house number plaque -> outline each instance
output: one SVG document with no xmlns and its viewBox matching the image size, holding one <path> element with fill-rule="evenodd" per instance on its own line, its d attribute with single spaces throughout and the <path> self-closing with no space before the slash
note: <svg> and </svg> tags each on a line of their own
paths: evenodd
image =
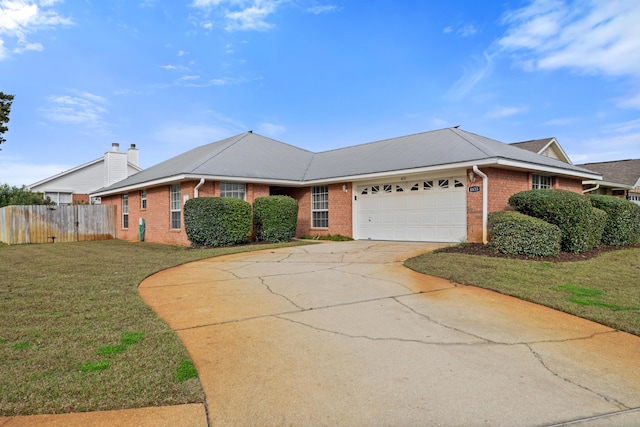
<svg viewBox="0 0 640 427">
<path fill-rule="evenodd" d="M 468 189 L 469 192 L 471 193 L 480 192 L 481 189 L 480 186 L 470 186 Z"/>
</svg>

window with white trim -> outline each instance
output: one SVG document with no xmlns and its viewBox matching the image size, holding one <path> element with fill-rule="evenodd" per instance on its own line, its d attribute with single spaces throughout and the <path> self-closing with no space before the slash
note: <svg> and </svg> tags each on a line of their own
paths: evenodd
<svg viewBox="0 0 640 427">
<path fill-rule="evenodd" d="M 64 192 L 57 192 L 45 191 L 44 196 L 45 200 L 48 196 L 48 198 L 57 205 L 73 204 L 73 197 L 72 193 Z"/>
<path fill-rule="evenodd" d="M 328 228 L 328 186 L 312 186 L 312 228 Z"/>
<path fill-rule="evenodd" d="M 238 183 L 220 182 L 220 197 L 230 197 L 237 198 L 242 200 L 246 200 L 246 184 L 242 183 Z"/>
<path fill-rule="evenodd" d="M 147 207 L 147 196 L 146 189 L 142 189 L 144 190 L 140 190 L 141 209 L 141 210 L 145 210 Z"/>
<path fill-rule="evenodd" d="M 128 229 L 129 225 L 129 213 L 128 194 L 122 194 L 122 228 L 124 229 Z"/>
<path fill-rule="evenodd" d="M 532 188 L 533 190 L 540 189 L 551 189 L 552 187 L 552 176 L 534 175 L 532 177 Z"/>
<path fill-rule="evenodd" d="M 180 183 L 176 184 L 172 184 L 170 187 L 170 229 L 181 229 L 181 215 L 180 192 Z"/>
</svg>

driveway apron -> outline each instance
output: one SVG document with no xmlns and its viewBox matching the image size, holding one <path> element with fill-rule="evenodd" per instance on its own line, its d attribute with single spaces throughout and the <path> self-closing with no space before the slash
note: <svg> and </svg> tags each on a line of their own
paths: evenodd
<svg viewBox="0 0 640 427">
<path fill-rule="evenodd" d="M 422 425 L 459 426 L 491 425 L 518 426 L 566 425 L 595 426 L 640 425 L 640 338 L 560 312 L 489 291 L 419 274 L 403 267 L 403 259 L 437 248 L 435 244 L 356 241 L 304 246 L 233 255 L 191 263 L 150 276 L 140 285 L 140 295 L 179 335 L 193 359 L 205 391 L 210 425 L 247 426 L 289 425 L 408 426 Z"/>
</svg>

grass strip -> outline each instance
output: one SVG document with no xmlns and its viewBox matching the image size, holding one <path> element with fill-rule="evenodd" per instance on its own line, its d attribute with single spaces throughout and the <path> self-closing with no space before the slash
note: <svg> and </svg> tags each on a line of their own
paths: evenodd
<svg viewBox="0 0 640 427">
<path fill-rule="evenodd" d="M 12 246 L 0 245 L 0 383 L 0 416 L 105 410 L 203 402 L 204 394 L 197 377 L 187 377 L 183 380 L 176 379 L 176 368 L 189 357 L 177 335 L 140 298 L 137 287 L 144 278 L 161 270 L 192 261 L 221 255 L 303 244 L 299 242 L 195 250 L 183 247 L 112 240 L 106 241 Z"/>
</svg>

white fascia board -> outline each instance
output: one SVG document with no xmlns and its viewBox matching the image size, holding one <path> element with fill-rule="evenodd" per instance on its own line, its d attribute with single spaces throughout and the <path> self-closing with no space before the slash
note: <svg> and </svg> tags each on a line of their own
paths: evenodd
<svg viewBox="0 0 640 427">
<path fill-rule="evenodd" d="M 599 174 L 595 173 L 583 173 L 583 172 L 549 166 L 528 163 L 506 159 L 498 159 L 496 164 L 503 166 L 520 169 L 523 169 L 534 172 L 542 172 L 551 174 L 568 176 L 578 178 L 596 180 L 600 181 L 603 177 Z"/>
<path fill-rule="evenodd" d="M 154 180 L 117 188 L 110 190 L 98 191 L 91 194 L 91 197 L 101 197 L 154 187 L 190 180 L 199 180 L 204 179 L 207 181 L 232 182 L 241 183 L 253 183 L 294 187 L 302 187 L 306 185 L 305 183 L 298 181 L 279 180 L 243 177 L 214 176 L 208 175 L 201 175 L 183 174 Z"/>
<path fill-rule="evenodd" d="M 630 190 L 634 188 L 633 186 L 618 183 L 602 181 L 600 180 L 587 180 L 583 181 L 584 186 L 585 185 L 593 185 L 598 184 L 602 187 L 608 187 L 606 188 L 625 190 Z"/>
<path fill-rule="evenodd" d="M 543 148 L 538 154 L 540 154 L 553 145 L 557 148 L 568 164 L 573 164 L 569 157 L 555 138 L 554 136 Z"/>
<path fill-rule="evenodd" d="M 439 165 L 419 168 L 406 169 L 346 176 L 304 181 L 302 184 L 304 186 L 329 184 L 345 182 L 364 181 L 375 180 L 383 178 L 395 178 L 410 175 L 421 175 L 449 170 L 466 169 L 471 168 L 475 165 L 480 166 L 486 166 L 496 164 L 495 159 L 482 159 L 484 160 L 450 164 Z"/>
</svg>

